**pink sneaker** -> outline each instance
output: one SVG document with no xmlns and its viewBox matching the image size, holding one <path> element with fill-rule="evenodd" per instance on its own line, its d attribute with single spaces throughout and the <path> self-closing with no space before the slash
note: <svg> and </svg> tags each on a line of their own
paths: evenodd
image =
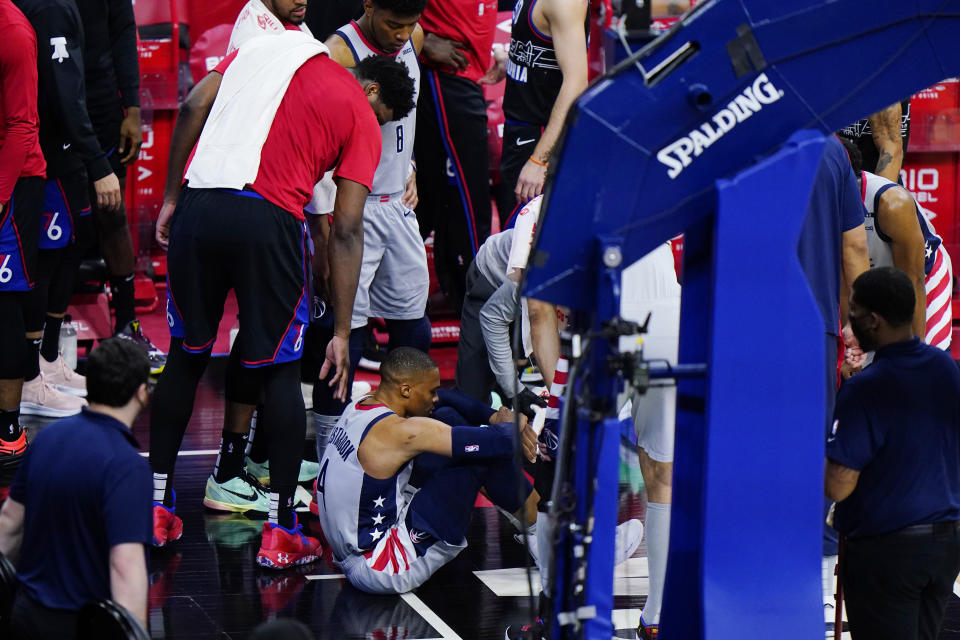
<svg viewBox="0 0 960 640">
<path fill-rule="evenodd" d="M 68 417 L 77 414 L 88 403 L 83 399 L 60 391 L 52 385 L 46 382 L 43 372 L 38 377 L 30 381 L 23 381 L 20 410 L 22 415 L 33 415 L 56 418 Z"/>
<path fill-rule="evenodd" d="M 44 378 L 47 383 L 54 386 L 60 391 L 75 396 L 85 398 L 87 394 L 85 377 L 75 372 L 69 368 L 60 353 L 54 362 L 47 362 L 44 357 L 40 355 L 40 368 Z"/>
</svg>

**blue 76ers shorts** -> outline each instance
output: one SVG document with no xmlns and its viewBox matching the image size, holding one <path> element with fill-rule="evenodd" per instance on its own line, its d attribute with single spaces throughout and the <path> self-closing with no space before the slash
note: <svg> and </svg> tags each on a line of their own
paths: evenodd
<svg viewBox="0 0 960 640">
<path fill-rule="evenodd" d="M 0 212 L 0 292 L 27 291 L 33 288 L 38 252 L 38 239 L 41 223 L 41 209 L 45 182 L 43 177 L 25 177 L 17 180 L 11 199 L 3 204 L 3 208 Z"/>
<path fill-rule="evenodd" d="M 258 367 L 298 360 L 302 353 L 304 332 L 309 320 L 308 272 L 305 225 L 290 213 L 271 203 L 252 191 L 185 188 L 172 218 L 168 256 L 168 289 L 167 318 L 172 338 L 183 338 L 183 350 L 196 353 L 210 350 L 216 338 L 226 296 L 231 288 L 236 293 L 241 321 L 235 349 L 239 349 L 242 364 L 247 367 Z"/>
<path fill-rule="evenodd" d="M 42 211 L 42 225 L 39 240 L 39 248 L 44 250 L 64 248 L 76 239 L 77 218 L 91 214 L 91 207 L 87 187 L 87 177 L 85 171 L 81 170 L 58 178 L 46 180 Z"/>
</svg>

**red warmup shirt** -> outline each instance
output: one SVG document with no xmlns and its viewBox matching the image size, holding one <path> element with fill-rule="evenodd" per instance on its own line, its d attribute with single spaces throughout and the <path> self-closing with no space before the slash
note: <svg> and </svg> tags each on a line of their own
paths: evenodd
<svg viewBox="0 0 960 640">
<path fill-rule="evenodd" d="M 466 45 L 465 51 L 470 65 L 464 70 L 459 71 L 455 74 L 475 82 L 485 74 L 491 63 L 491 52 L 497 20 L 497 0 L 443 0 L 428 2 L 419 22 L 425 32 L 460 42 Z M 445 68 L 446 72 L 453 68 Z"/>
<path fill-rule="evenodd" d="M 312 197 L 315 184 L 335 165 L 334 177 L 348 179 L 370 188 L 380 159 L 382 138 L 379 125 L 365 94 L 351 73 L 322 53 L 310 58 L 295 72 L 281 101 L 262 149 L 258 175 L 250 187 L 269 201 L 288 211 L 300 220 L 305 220 L 303 210 Z M 223 74 L 235 58 L 237 52 L 232 52 L 213 71 Z"/>
<path fill-rule="evenodd" d="M 39 143 L 37 99 L 38 84 L 37 47 L 35 32 L 26 18 L 9 0 L 0 0 L 0 31 L 3 43 L 0 47 L 0 203 L 6 204 L 10 199 L 17 180 L 21 177 L 37 176 L 44 177 L 46 166 Z"/>
</svg>

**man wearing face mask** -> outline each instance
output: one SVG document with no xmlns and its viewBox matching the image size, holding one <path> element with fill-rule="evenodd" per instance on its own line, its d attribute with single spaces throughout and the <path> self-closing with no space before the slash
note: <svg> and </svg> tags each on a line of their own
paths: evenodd
<svg viewBox="0 0 960 640">
<path fill-rule="evenodd" d="M 852 636 L 856 639 L 936 638 L 960 565 L 960 371 L 949 355 L 914 336 L 912 326 L 915 303 L 914 285 L 904 271 L 888 266 L 874 268 L 857 277 L 851 288 L 849 322 L 863 349 L 876 351 L 873 364 L 841 386 L 832 427 L 827 439 L 825 486 L 827 497 L 837 502 L 833 526 L 847 539 L 840 574 Z"/>
<path fill-rule="evenodd" d="M 127 609 L 141 624 L 146 625 L 147 593 L 146 547 L 152 542 L 151 477 L 148 462 L 137 453 L 139 446 L 130 428 L 149 400 L 146 385 L 150 367 L 147 351 L 135 343 L 116 337 L 100 342 L 87 359 L 87 388 L 89 405 L 78 415 L 48 426 L 30 444 L 0 515 L 0 551 L 16 566 L 19 588 L 11 615 L 13 638 L 74 639 L 77 610 L 87 602 L 109 598 Z M 87 470 L 83 474 L 51 472 L 69 465 Z"/>
</svg>

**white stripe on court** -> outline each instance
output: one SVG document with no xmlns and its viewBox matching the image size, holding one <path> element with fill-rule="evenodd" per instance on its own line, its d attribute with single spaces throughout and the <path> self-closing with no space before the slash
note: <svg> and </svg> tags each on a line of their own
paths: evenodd
<svg viewBox="0 0 960 640">
<path fill-rule="evenodd" d="M 645 596 L 649 594 L 649 571 L 646 557 L 634 557 L 627 560 L 616 567 L 614 574 L 614 596 Z M 529 588 L 525 568 L 508 568 L 494 570 L 474 571 L 475 575 L 492 591 L 499 597 L 525 597 L 529 595 Z M 539 571 L 533 568 L 532 573 L 533 588 L 536 594 L 540 594 L 541 586 Z"/>
<path fill-rule="evenodd" d="M 194 450 L 182 451 L 178 452 L 178 456 L 194 456 L 211 455 L 215 455 L 219 453 L 219 449 L 208 449 L 204 450 Z M 140 452 L 140 456 L 147 457 L 149 454 L 149 452 Z"/>
<path fill-rule="evenodd" d="M 437 631 L 441 634 L 441 640 L 462 640 L 462 638 L 457 634 L 434 612 L 416 595 L 412 591 L 401 595 L 400 597 Z"/>
</svg>

